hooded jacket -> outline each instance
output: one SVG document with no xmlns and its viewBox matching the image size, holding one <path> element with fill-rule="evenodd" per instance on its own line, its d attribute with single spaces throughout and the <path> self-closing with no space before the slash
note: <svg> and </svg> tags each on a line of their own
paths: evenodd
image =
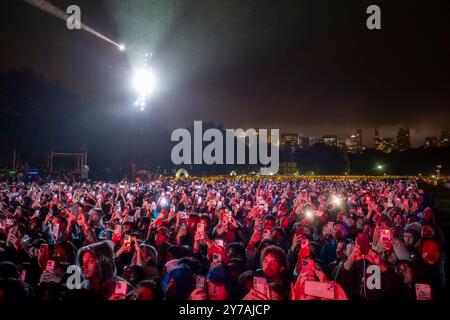
<svg viewBox="0 0 450 320">
<path fill-rule="evenodd" d="M 189 295 L 192 290 L 193 284 L 193 273 L 191 269 L 188 265 L 184 264 L 180 264 L 167 273 L 161 283 L 161 288 L 165 296 L 165 300 L 187 300 Z M 169 288 L 168 287 L 169 283 L 172 279 L 175 280 L 176 286 L 175 284 L 174 292 L 168 293 Z"/>
<path fill-rule="evenodd" d="M 110 241 L 103 241 L 86 246 L 79 249 L 77 255 L 76 262 L 82 272 L 83 278 L 85 279 L 81 284 L 81 288 L 96 291 L 92 286 L 89 280 L 85 277 L 82 266 L 82 257 L 86 252 L 90 252 L 96 259 L 99 272 L 99 282 L 101 283 L 101 287 L 96 293 L 104 299 L 108 299 L 115 291 L 116 282 L 121 281 L 127 283 L 127 294 L 134 289 L 127 281 L 115 275 L 116 273 L 116 267 L 114 261 L 114 256 L 113 243 Z"/>
</svg>

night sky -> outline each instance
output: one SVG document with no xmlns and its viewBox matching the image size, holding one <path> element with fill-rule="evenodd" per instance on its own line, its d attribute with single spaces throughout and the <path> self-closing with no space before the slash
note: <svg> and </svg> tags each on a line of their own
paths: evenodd
<svg viewBox="0 0 450 320">
<path fill-rule="evenodd" d="M 450 128 L 450 26 L 448 21 L 449 1 L 324 1 L 318 0 L 274 1 L 222 0 L 218 1 L 186 0 L 161 1 L 131 0 L 50 1 L 63 10 L 72 3 L 81 7 L 83 22 L 116 41 L 127 44 L 127 52 L 121 53 L 112 45 L 84 31 L 70 31 L 62 21 L 20 0 L 2 0 L 0 4 L 1 71 L 16 67 L 31 67 L 50 79 L 59 80 L 71 90 L 103 112 L 120 116 L 136 111 L 132 103 L 134 94 L 130 85 L 131 74 L 143 61 L 144 52 L 153 52 L 152 63 L 158 82 L 152 103 L 142 115 L 170 129 L 190 126 L 194 120 L 212 121 L 230 128 L 278 128 L 283 132 L 298 132 L 310 137 L 328 134 L 348 135 L 359 128 L 363 129 L 364 142 L 370 145 L 374 129 L 378 128 L 383 136 L 394 136 L 399 126 L 411 126 L 413 146 L 422 145 L 426 136 L 439 136 L 441 129 Z M 379 4 L 382 10 L 382 30 L 370 31 L 366 28 L 366 7 L 371 4 Z"/>
</svg>

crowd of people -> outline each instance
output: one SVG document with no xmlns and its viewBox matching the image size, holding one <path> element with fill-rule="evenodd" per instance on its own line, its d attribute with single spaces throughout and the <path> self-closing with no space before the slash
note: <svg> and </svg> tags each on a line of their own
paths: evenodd
<svg viewBox="0 0 450 320">
<path fill-rule="evenodd" d="M 439 225 L 433 197 L 420 188 L 416 179 L 391 180 L 387 179 L 294 178 L 274 179 L 182 179 L 164 178 L 141 182 L 122 181 L 118 183 L 62 181 L 15 182 L 8 178 L 0 181 L 0 301 L 169 300 L 427 300 L 442 300 L 446 286 L 446 263 L 444 235 Z"/>
</svg>

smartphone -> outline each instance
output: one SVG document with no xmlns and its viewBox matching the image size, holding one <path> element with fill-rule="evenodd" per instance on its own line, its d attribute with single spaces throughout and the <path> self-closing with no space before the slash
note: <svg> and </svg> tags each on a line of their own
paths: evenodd
<svg viewBox="0 0 450 320">
<path fill-rule="evenodd" d="M 201 204 L 202 200 L 202 197 L 199 197 L 197 201 L 198 201 L 198 204 Z"/>
<path fill-rule="evenodd" d="M 302 262 L 302 266 L 301 273 L 307 275 L 307 277 L 314 277 L 315 274 L 314 269 L 314 261 L 311 259 L 303 259 Z"/>
<path fill-rule="evenodd" d="M 362 207 L 357 207 L 357 216 L 364 216 L 364 215 Z"/>
<path fill-rule="evenodd" d="M 306 281 L 305 284 L 305 294 L 311 296 L 327 299 L 334 300 L 335 298 L 335 288 L 334 284 L 325 282 L 310 281 Z"/>
<path fill-rule="evenodd" d="M 416 299 L 419 300 L 432 300 L 432 294 L 430 285 L 417 283 L 415 286 L 416 295 Z"/>
<path fill-rule="evenodd" d="M 310 244 L 308 239 L 302 239 L 301 242 L 301 250 L 303 254 L 302 256 L 307 257 L 311 256 L 310 255 Z"/>
<path fill-rule="evenodd" d="M 46 269 L 45 269 L 47 273 L 52 274 L 53 274 L 55 266 L 55 261 L 53 260 L 48 260 L 46 265 Z"/>
<path fill-rule="evenodd" d="M 304 230 L 303 226 L 299 225 L 297 225 L 295 231 L 296 235 L 299 235 L 304 236 Z"/>
<path fill-rule="evenodd" d="M 123 281 L 117 281 L 115 287 L 115 294 L 119 295 L 123 295 L 121 296 L 125 297 L 127 293 L 127 283 Z"/>
<path fill-rule="evenodd" d="M 369 253 L 370 247 L 370 240 L 367 234 L 363 233 L 359 233 L 356 239 L 356 243 L 359 245 L 361 254 L 363 255 L 367 255 Z"/>
<path fill-rule="evenodd" d="M 115 228 L 114 233 L 116 236 L 120 236 L 122 233 L 122 225 L 118 224 L 114 226 L 116 227 Z"/>
<path fill-rule="evenodd" d="M 197 275 L 195 280 L 196 286 L 196 288 L 199 288 L 206 289 L 206 277 L 202 275 Z"/>
<path fill-rule="evenodd" d="M 58 238 L 59 232 L 60 227 L 59 224 L 55 223 L 56 224 L 52 224 L 52 234 L 56 241 L 56 238 Z"/>
<path fill-rule="evenodd" d="M 202 223 L 197 223 L 197 232 L 202 233 L 205 231 L 204 224 Z"/>
<path fill-rule="evenodd" d="M 129 235 L 125 235 L 124 238 L 124 246 L 130 246 L 131 244 L 131 236 Z"/>
<path fill-rule="evenodd" d="M 22 284 L 26 282 L 26 278 L 27 272 L 26 270 L 23 270 L 20 275 L 19 280 Z"/>
<path fill-rule="evenodd" d="M 380 240 L 384 242 L 385 241 L 391 241 L 391 230 L 389 229 L 381 229 L 380 232 Z"/>
<path fill-rule="evenodd" d="M 327 225 L 328 230 L 329 228 L 330 233 L 333 231 L 334 227 L 334 222 L 330 221 L 332 222 L 328 222 Z"/>
<path fill-rule="evenodd" d="M 73 205 L 71 210 L 73 215 L 78 218 L 79 216 L 78 209 L 79 205 L 80 204 L 76 203 Z"/>
<path fill-rule="evenodd" d="M 214 239 L 214 243 L 218 246 L 224 247 L 224 240 L 220 239 L 216 239 L 215 241 Z"/>
<path fill-rule="evenodd" d="M 319 210 L 314 210 L 316 211 L 313 211 L 314 216 L 321 217 L 324 215 L 324 212 Z"/>
<path fill-rule="evenodd" d="M 269 289 L 266 278 L 262 277 L 254 277 L 253 280 L 253 289 L 258 292 L 264 295 L 265 296 L 267 296 L 269 292 L 268 291 Z"/>
</svg>

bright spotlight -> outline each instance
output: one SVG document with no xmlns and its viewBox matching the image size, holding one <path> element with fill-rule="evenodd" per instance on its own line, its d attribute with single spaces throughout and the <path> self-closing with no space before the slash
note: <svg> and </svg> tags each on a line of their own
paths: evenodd
<svg viewBox="0 0 450 320">
<path fill-rule="evenodd" d="M 144 111 L 144 107 L 140 107 L 142 108 L 139 110 Z"/>
<path fill-rule="evenodd" d="M 378 165 L 377 167 L 380 171 L 383 167 L 382 165 Z"/>
<path fill-rule="evenodd" d="M 305 212 L 305 216 L 308 218 L 312 218 L 313 216 L 313 212 L 311 210 L 307 209 Z"/>
<path fill-rule="evenodd" d="M 118 48 L 119 48 L 120 51 L 125 51 L 126 48 L 124 44 L 120 44 Z"/>
<path fill-rule="evenodd" d="M 161 204 L 162 206 L 166 206 L 167 204 L 167 199 L 166 198 L 162 198 L 161 200 Z"/>
<path fill-rule="evenodd" d="M 336 205 L 340 205 L 342 201 L 342 199 L 336 196 L 333 196 L 332 199 L 332 203 Z"/>
<path fill-rule="evenodd" d="M 141 100 L 144 100 L 152 96 L 155 82 L 154 81 L 154 77 L 151 71 L 147 69 L 142 69 L 135 74 L 133 80 L 133 85 Z"/>
</svg>

